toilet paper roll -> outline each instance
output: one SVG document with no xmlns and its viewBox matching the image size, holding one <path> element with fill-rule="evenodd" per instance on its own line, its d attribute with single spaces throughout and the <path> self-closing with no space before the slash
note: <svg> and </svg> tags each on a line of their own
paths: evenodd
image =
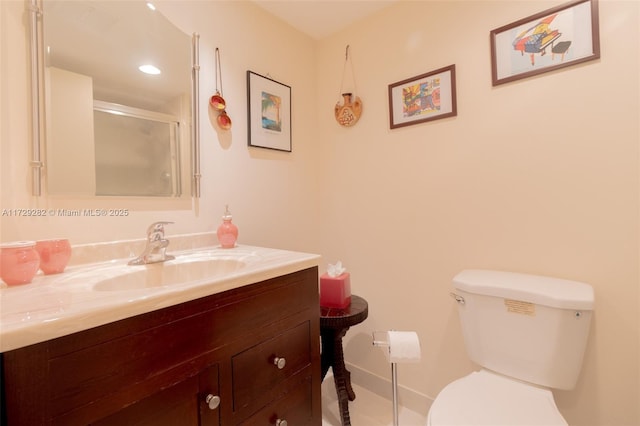
<svg viewBox="0 0 640 426">
<path fill-rule="evenodd" d="M 421 355 L 420 343 L 417 333 L 412 331 L 389 331 L 388 334 L 389 349 L 388 354 L 388 361 L 391 363 L 415 363 L 420 361 Z"/>
</svg>

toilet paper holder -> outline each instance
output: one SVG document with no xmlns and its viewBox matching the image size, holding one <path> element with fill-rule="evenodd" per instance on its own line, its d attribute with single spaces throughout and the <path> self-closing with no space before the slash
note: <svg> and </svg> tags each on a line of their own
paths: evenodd
<svg viewBox="0 0 640 426">
<path fill-rule="evenodd" d="M 390 344 L 389 343 L 389 338 L 388 331 L 373 331 L 372 333 L 373 345 L 379 347 L 385 347 L 389 348 Z"/>
<path fill-rule="evenodd" d="M 372 342 L 373 346 L 384 348 L 387 358 L 391 365 L 392 387 L 393 420 L 393 425 L 398 426 L 398 394 L 397 371 L 397 361 L 392 357 L 391 350 L 391 346 L 390 331 L 372 331 Z M 395 330 L 391 330 L 393 333 Z M 412 360 L 407 362 L 413 362 Z M 417 343 L 419 346 L 419 341 Z"/>
</svg>

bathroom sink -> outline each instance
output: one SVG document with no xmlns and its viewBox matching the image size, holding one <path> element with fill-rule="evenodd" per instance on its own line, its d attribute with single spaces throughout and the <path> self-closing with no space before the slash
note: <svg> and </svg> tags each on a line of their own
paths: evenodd
<svg viewBox="0 0 640 426">
<path fill-rule="evenodd" d="M 221 277 L 242 269 L 247 263 L 243 260 L 231 258 L 198 258 L 192 260 L 175 262 L 173 261 L 136 266 L 128 266 L 131 270 L 118 275 L 99 280 L 93 285 L 93 289 L 99 291 L 124 291 L 165 287 L 178 284 Z"/>
</svg>

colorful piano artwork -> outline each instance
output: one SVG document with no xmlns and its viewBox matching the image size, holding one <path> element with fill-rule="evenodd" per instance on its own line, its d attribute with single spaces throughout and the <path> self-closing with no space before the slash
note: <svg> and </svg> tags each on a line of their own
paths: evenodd
<svg viewBox="0 0 640 426">
<path fill-rule="evenodd" d="M 563 41 L 554 46 L 554 42 L 563 35 L 556 29 L 550 29 L 550 24 L 558 14 L 553 14 L 543 19 L 535 25 L 520 33 L 513 42 L 514 51 L 520 51 L 522 56 L 526 53 L 530 54 L 531 65 L 535 66 L 535 54 L 539 52 L 542 57 L 546 54 L 546 50 L 550 45 L 553 54 L 560 54 L 562 60 L 571 43 L 570 41 Z"/>
</svg>

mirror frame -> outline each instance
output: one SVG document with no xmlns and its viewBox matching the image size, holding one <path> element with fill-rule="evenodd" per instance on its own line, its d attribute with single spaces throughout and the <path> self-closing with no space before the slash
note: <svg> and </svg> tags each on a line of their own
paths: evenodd
<svg viewBox="0 0 640 426">
<path fill-rule="evenodd" d="M 30 11 L 31 83 L 32 119 L 32 157 L 30 163 L 32 170 L 32 196 L 42 196 L 42 171 L 44 164 L 42 160 L 43 138 L 45 131 L 44 94 L 44 46 L 43 23 L 43 0 L 31 0 L 29 7 Z M 191 123 L 191 196 L 200 199 L 201 191 L 199 109 L 199 34 L 194 32 L 192 36 L 192 69 L 191 94 L 192 100 Z"/>
</svg>

